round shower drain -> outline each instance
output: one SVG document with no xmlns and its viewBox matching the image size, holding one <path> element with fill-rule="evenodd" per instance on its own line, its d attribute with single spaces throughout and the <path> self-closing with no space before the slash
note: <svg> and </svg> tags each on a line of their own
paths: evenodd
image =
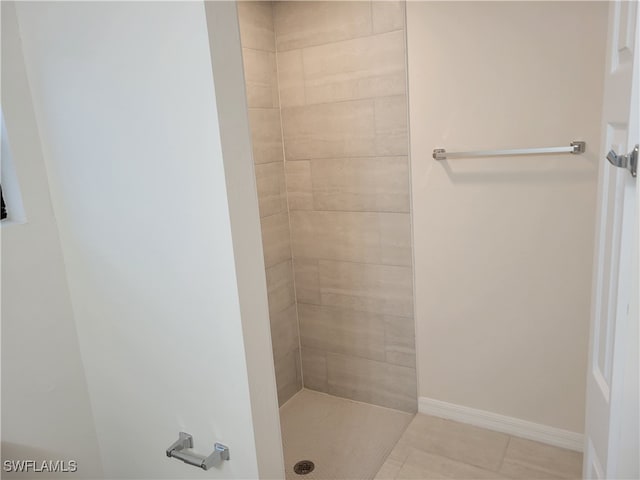
<svg viewBox="0 0 640 480">
<path fill-rule="evenodd" d="M 313 471 L 315 467 L 314 463 L 311 461 L 307 460 L 303 460 L 296 463 L 293 468 L 294 472 L 299 475 L 305 475 Z"/>
</svg>

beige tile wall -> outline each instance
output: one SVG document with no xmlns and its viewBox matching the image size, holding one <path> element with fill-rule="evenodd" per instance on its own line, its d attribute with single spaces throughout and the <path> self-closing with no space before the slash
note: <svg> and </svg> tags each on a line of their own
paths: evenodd
<svg viewBox="0 0 640 480">
<path fill-rule="evenodd" d="M 302 367 L 305 387 L 346 397 L 412 412 L 417 410 L 409 189 L 404 2 L 277 2 L 273 3 L 277 63 L 292 251 L 302 351 Z M 265 194 L 263 209 L 276 208 L 280 185 L 271 184 L 261 187 Z M 260 97 L 267 100 L 270 92 L 262 79 L 268 77 L 268 68 L 261 65 L 253 70 L 263 72 L 261 78 L 251 77 L 253 84 L 260 85 Z M 270 155 L 269 147 L 275 140 L 268 129 L 260 129 L 261 153 Z M 268 257 L 280 258 L 286 247 L 275 242 L 269 249 Z M 275 224 L 265 228 L 265 243 L 279 229 Z"/>
<path fill-rule="evenodd" d="M 307 388 L 408 411 L 417 410 L 412 283 L 412 255 L 409 193 L 404 2 L 239 2 L 238 6 L 262 232 L 277 385 L 281 404 L 302 387 L 302 377 Z"/>
<path fill-rule="evenodd" d="M 238 9 L 252 140 L 262 233 L 274 359 L 279 401 L 281 405 L 302 387 L 301 365 L 298 322 L 295 295 L 288 209 L 287 204 L 283 147 L 277 77 L 272 2 L 238 2 Z"/>
</svg>

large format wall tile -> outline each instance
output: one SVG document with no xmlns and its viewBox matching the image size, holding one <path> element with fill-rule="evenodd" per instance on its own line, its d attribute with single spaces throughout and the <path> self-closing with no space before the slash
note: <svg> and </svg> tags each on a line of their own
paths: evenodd
<svg viewBox="0 0 640 480">
<path fill-rule="evenodd" d="M 239 1 L 237 4 L 242 47 L 247 48 L 275 51 L 275 35 L 273 25 L 273 14 L 271 2 L 261 1 Z"/>
<path fill-rule="evenodd" d="M 358 38 L 340 42 L 302 49 L 305 99 L 307 104 L 331 102 L 364 98 L 399 95 L 405 94 L 406 76 L 404 65 L 404 31 L 397 31 L 388 33 Z"/>
<path fill-rule="evenodd" d="M 408 123 L 407 100 L 405 95 L 400 96 L 376 98 L 374 103 L 375 107 L 375 133 L 376 151 L 378 155 L 408 155 L 408 133 L 407 129 Z"/>
<path fill-rule="evenodd" d="M 284 168 L 283 162 L 273 162 L 271 163 L 259 164 L 255 166 L 255 171 L 258 197 L 260 217 L 264 217 L 278 213 L 287 212 L 286 186 Z"/>
<path fill-rule="evenodd" d="M 357 357 L 346 356 L 333 353 L 326 353 L 328 393 L 410 412 L 417 412 L 416 370 L 414 369 Z"/>
<path fill-rule="evenodd" d="M 263 247 L 265 267 L 270 267 L 287 260 L 291 259 L 291 252 L 289 226 L 289 219 L 287 213 L 279 213 L 281 214 L 272 215 L 261 219 Z"/>
<path fill-rule="evenodd" d="M 410 209 L 409 198 L 408 162 L 406 157 L 370 157 L 286 161 L 286 170 L 287 190 L 290 210 L 351 211 L 386 212 L 399 212 L 408 213 Z"/>
<path fill-rule="evenodd" d="M 408 214 L 399 213 L 292 211 L 290 215 L 292 234 L 292 247 L 294 257 L 314 257 L 322 259 L 342 260 L 346 261 L 411 266 L 410 219 Z"/>
<path fill-rule="evenodd" d="M 413 317 L 412 264 L 409 188 L 404 2 L 278 2 L 273 5 L 277 48 L 276 55 L 285 159 L 285 168 L 297 304 L 301 336 L 303 374 L 305 387 L 409 411 L 416 410 L 415 337 Z M 276 195 L 275 186 L 270 184 L 272 200 Z"/>
<path fill-rule="evenodd" d="M 302 388 L 301 363 L 300 351 L 297 349 L 289 352 L 282 357 L 275 359 L 275 372 L 278 395 L 280 406 Z"/>
<path fill-rule="evenodd" d="M 278 52 L 277 59 L 281 106 L 285 107 L 334 102 L 367 98 L 404 95 L 406 90 L 405 47 L 404 30 L 389 32 L 304 48 Z"/>
<path fill-rule="evenodd" d="M 327 392 L 328 388 L 327 383 L 327 372 L 326 353 L 322 350 L 317 350 L 306 347 L 302 349 L 301 359 L 302 357 L 302 366 L 304 374 L 304 386 L 307 388 L 323 392 Z"/>
<path fill-rule="evenodd" d="M 300 2 L 279 1 L 274 4 L 276 39 L 277 51 L 282 51 L 327 43 L 372 34 L 372 21 L 371 6 L 369 2 L 357 1 L 336 1 Z"/>
<path fill-rule="evenodd" d="M 295 296 L 293 275 L 292 266 L 292 261 L 289 259 L 266 269 L 267 290 L 270 314 L 281 312 L 291 305 L 295 304 Z"/>
<path fill-rule="evenodd" d="M 332 305 L 374 313 L 408 317 L 413 317 L 412 268 L 408 267 L 319 260 L 318 264 L 321 301 L 322 305 Z"/>
<path fill-rule="evenodd" d="M 283 143 L 280 119 L 280 111 L 276 108 L 249 108 L 249 119 L 252 139 L 254 162 L 258 164 L 281 161 L 283 161 Z"/>
<path fill-rule="evenodd" d="M 282 109 L 282 120 L 285 150 L 287 161 L 304 159 L 376 156 L 407 155 L 407 122 L 406 95 L 399 96 L 292 107 Z"/>
<path fill-rule="evenodd" d="M 385 332 L 385 325 L 384 318 L 380 315 L 373 315 L 367 313 L 327 306 L 310 305 L 300 303 L 298 307 L 298 311 L 300 327 L 300 337 L 303 350 L 307 347 L 311 348 L 367 358 L 382 361 L 386 361 Z"/>
<path fill-rule="evenodd" d="M 318 260 L 314 258 L 295 257 L 294 262 L 294 273 L 296 293 L 298 303 L 317 304 L 321 303 L 320 285 Z"/>
<path fill-rule="evenodd" d="M 302 384 L 298 321 L 294 287 L 286 190 L 275 46 L 275 36 L 273 26 L 273 11 L 271 2 L 244 2 L 238 2 L 238 9 L 249 118 L 251 130 L 258 200 L 261 223 L 273 352 L 279 403 L 282 404 L 301 388 Z"/>
<path fill-rule="evenodd" d="M 308 348 L 383 361 L 392 364 L 415 368 L 414 323 L 412 318 L 377 314 L 332 306 L 298 303 L 298 313 L 300 328 L 300 340 L 303 350 Z"/>
<path fill-rule="evenodd" d="M 270 314 L 270 318 L 274 358 L 279 358 L 287 354 L 292 351 L 297 351 L 299 347 L 297 312 L 295 303 L 284 310 L 280 312 Z"/>
<path fill-rule="evenodd" d="M 278 89 L 275 57 L 275 53 L 259 50 L 243 48 L 243 60 L 245 76 L 245 81 L 247 97 L 247 103 L 249 108 L 279 108 L 278 97 Z"/>
<path fill-rule="evenodd" d="M 415 335 L 415 325 L 412 317 L 404 317 L 384 315 L 385 327 L 385 361 L 389 363 L 415 368 L 416 364 Z"/>
<path fill-rule="evenodd" d="M 358 158 L 324 159 L 312 162 L 309 174 L 312 187 L 313 204 L 316 209 L 321 210 L 373 211 L 384 212 L 409 212 L 409 174 L 407 157 L 380 157 Z"/>
<path fill-rule="evenodd" d="M 386 0 L 381 1 L 372 1 L 372 10 L 373 32 L 376 33 L 386 32 L 395 30 L 404 29 L 405 19 L 405 1 Z"/>
<path fill-rule="evenodd" d="M 280 106 L 284 107 L 304 105 L 305 101 L 304 75 L 302 53 L 301 49 L 277 52 L 277 67 L 280 96 Z"/>
<path fill-rule="evenodd" d="M 300 161 L 286 161 L 286 178 L 288 205 L 290 210 L 312 210 L 314 206 L 311 177 L 311 162 L 302 160 Z"/>
<path fill-rule="evenodd" d="M 282 121 L 285 151 L 287 161 L 314 158 L 335 158 L 339 157 L 375 155 L 375 106 L 371 99 L 346 102 L 312 105 L 286 108 L 282 108 Z"/>
<path fill-rule="evenodd" d="M 306 387 L 410 411 L 415 411 L 415 355 L 411 290 L 411 257 L 408 178 L 404 22 L 403 2 L 239 2 L 238 7 L 261 223 L 278 394 L 281 404 L 301 388 L 303 367 Z M 301 353 L 298 326 L 298 313 L 303 332 Z"/>
</svg>

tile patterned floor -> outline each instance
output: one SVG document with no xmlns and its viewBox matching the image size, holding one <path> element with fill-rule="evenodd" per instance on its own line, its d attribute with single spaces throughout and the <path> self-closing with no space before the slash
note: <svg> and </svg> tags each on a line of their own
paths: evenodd
<svg viewBox="0 0 640 480">
<path fill-rule="evenodd" d="M 384 480 L 423 479 L 577 479 L 581 477 L 582 454 L 575 452 L 452 421 L 420 414 L 415 416 L 402 412 L 339 398 L 308 390 L 302 390 L 280 408 L 287 480 L 302 479 L 330 479 L 334 480 L 369 479 Z M 317 466 L 313 472 L 303 477 L 292 472 L 294 463 L 303 459 L 313 460 Z"/>
<path fill-rule="evenodd" d="M 376 480 L 431 479 L 581 479 L 582 454 L 580 453 L 444 419 L 417 414 L 376 476 Z"/>
</svg>

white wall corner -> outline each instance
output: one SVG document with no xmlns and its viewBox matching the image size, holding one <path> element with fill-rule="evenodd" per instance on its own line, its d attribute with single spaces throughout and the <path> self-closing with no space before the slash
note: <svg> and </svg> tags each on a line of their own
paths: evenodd
<svg viewBox="0 0 640 480">
<path fill-rule="evenodd" d="M 499 414 L 469 407 L 450 403 L 426 397 L 419 397 L 418 413 L 430 415 L 480 427 L 555 446 L 581 452 L 583 451 L 583 435 L 578 433 Z"/>
</svg>

